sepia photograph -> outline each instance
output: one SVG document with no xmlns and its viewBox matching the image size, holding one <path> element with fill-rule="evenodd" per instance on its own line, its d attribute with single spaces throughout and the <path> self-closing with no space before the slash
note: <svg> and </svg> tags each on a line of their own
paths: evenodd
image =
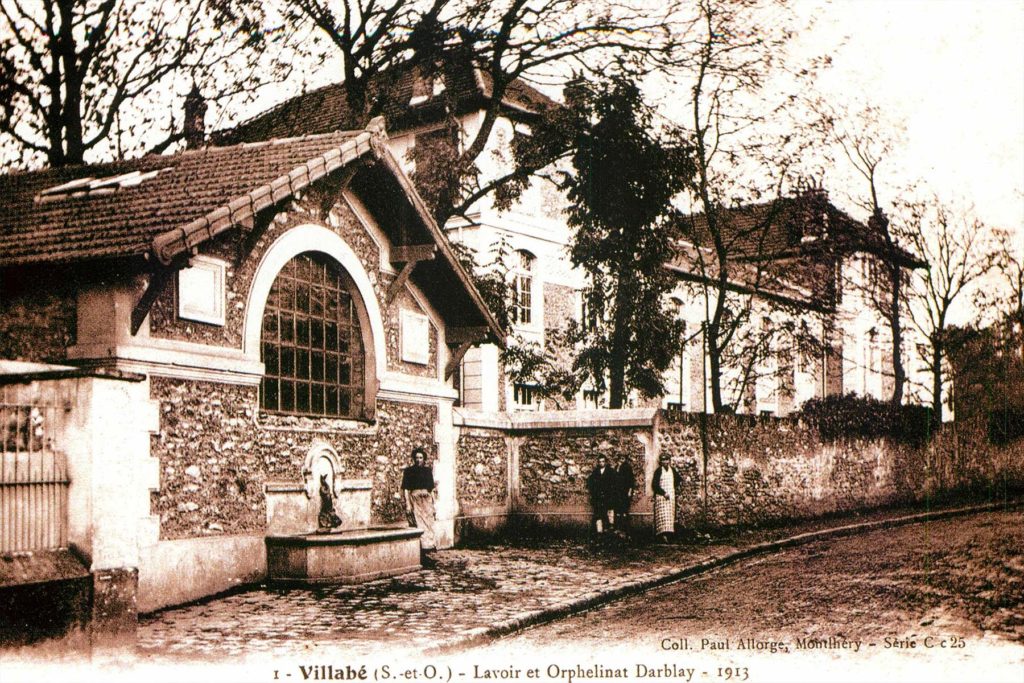
<svg viewBox="0 0 1024 683">
<path fill-rule="evenodd" d="M 885 681 L 1021 683 L 1024 672 L 1024 0 L 0 0 L 0 682 L 103 681 L 514 683 Z"/>
</svg>

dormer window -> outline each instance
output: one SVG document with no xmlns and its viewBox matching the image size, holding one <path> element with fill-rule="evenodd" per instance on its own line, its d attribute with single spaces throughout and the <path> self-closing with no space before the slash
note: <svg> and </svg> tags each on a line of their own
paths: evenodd
<svg viewBox="0 0 1024 683">
<path fill-rule="evenodd" d="M 432 98 L 440 95 L 445 91 L 445 86 L 443 78 L 437 78 L 433 76 L 427 76 L 419 75 L 414 79 L 412 96 L 409 101 L 409 106 L 415 106 L 426 102 Z"/>
</svg>

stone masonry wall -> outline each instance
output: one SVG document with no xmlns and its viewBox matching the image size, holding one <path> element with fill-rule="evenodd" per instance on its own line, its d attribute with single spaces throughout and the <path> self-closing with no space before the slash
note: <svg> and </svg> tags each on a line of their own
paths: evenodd
<svg viewBox="0 0 1024 683">
<path fill-rule="evenodd" d="M 151 378 L 151 396 L 161 402 L 160 432 L 153 436 L 152 454 L 160 460 L 160 490 L 152 494 L 151 511 L 161 517 L 161 539 L 189 538 L 219 534 L 262 532 L 266 518 L 264 484 L 269 479 L 300 480 L 302 465 L 313 441 L 327 441 L 338 453 L 344 478 L 372 478 L 372 520 L 376 523 L 396 522 L 405 516 L 400 493 L 401 474 L 413 447 L 422 444 L 435 461 L 437 452 L 433 434 L 438 412 L 434 406 L 379 401 L 376 425 L 351 429 L 339 421 L 259 414 L 256 388 L 213 383 Z"/>
<path fill-rule="evenodd" d="M 660 421 L 658 435 L 661 453 L 668 453 L 682 478 L 678 499 L 679 522 L 685 525 L 706 524 L 717 525 L 754 524 L 869 508 L 968 489 L 983 490 L 987 487 L 1024 485 L 1024 443 L 1004 450 L 988 445 L 981 425 L 950 425 L 929 444 L 916 448 L 899 442 L 853 439 L 823 442 L 813 428 L 796 420 L 759 419 L 740 416 L 708 416 L 706 492 L 702 472 L 704 468 L 700 431 L 701 415 L 668 414 Z"/>
<path fill-rule="evenodd" d="M 918 500 L 966 491 L 992 495 L 1024 486 L 1024 440 L 1003 448 L 988 444 L 984 423 L 949 424 L 929 443 L 920 447 L 884 440 L 850 439 L 824 442 L 813 427 L 796 420 L 723 415 L 703 415 L 661 411 L 649 427 L 551 429 L 518 429 L 507 436 L 519 445 L 519 507 L 515 512 L 543 516 L 565 512 L 566 508 L 589 509 L 585 482 L 597 453 L 629 453 L 639 481 L 633 510 L 650 510 L 646 500 L 639 506 L 637 499 L 648 496 L 649 482 L 639 480 L 654 466 L 657 453 L 669 455 L 682 480 L 677 491 L 678 523 L 685 527 L 705 526 L 756 525 Z M 655 434 L 658 449 L 647 452 L 638 436 Z M 700 421 L 707 419 L 706 461 Z"/>
<path fill-rule="evenodd" d="M 474 508 L 505 506 L 509 500 L 508 481 L 508 448 L 506 440 L 501 432 L 481 429 L 468 429 L 462 431 L 458 438 L 456 450 L 456 475 L 458 484 L 456 493 L 460 510 L 465 512 Z"/>
<path fill-rule="evenodd" d="M 628 454 L 638 481 L 643 476 L 645 451 L 643 444 L 638 437 L 638 433 L 651 431 L 634 428 L 610 429 L 549 429 L 532 431 L 516 437 L 521 440 L 519 446 L 519 462 L 520 500 L 528 506 L 589 506 L 586 479 L 594 467 L 596 456 L 603 454 L 613 463 L 617 464 L 622 454 Z"/>
<path fill-rule="evenodd" d="M 29 275 L 20 280 L 15 287 L 5 286 L 5 291 L 0 291 L 0 358 L 39 362 L 58 361 L 65 358 L 67 348 L 75 343 L 76 319 L 76 299 L 73 289 L 40 273 L 37 280 L 36 275 Z"/>
</svg>

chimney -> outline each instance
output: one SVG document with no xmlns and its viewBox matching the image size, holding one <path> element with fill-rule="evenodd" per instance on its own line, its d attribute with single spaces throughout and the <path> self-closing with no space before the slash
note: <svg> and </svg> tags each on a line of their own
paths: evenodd
<svg viewBox="0 0 1024 683">
<path fill-rule="evenodd" d="M 193 84 L 193 88 L 185 98 L 184 107 L 184 124 L 183 131 L 187 150 L 201 147 L 205 142 L 205 117 L 207 105 L 200 92 L 197 85 Z"/>
</svg>

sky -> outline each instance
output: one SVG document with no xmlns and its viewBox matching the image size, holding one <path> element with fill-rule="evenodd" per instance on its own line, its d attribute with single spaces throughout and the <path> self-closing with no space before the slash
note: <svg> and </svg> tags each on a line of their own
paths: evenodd
<svg viewBox="0 0 1024 683">
<path fill-rule="evenodd" d="M 890 167 L 888 180 L 895 183 L 923 180 L 941 196 L 972 203 L 980 218 L 991 225 L 1016 230 L 1021 241 L 1024 236 L 1024 0 L 835 0 L 827 5 L 816 0 L 798 0 L 798 11 L 818 18 L 813 32 L 803 38 L 808 49 L 836 47 L 831 70 L 823 74 L 817 86 L 839 100 L 846 94 L 868 99 L 905 123 L 904 145 Z"/>
</svg>

